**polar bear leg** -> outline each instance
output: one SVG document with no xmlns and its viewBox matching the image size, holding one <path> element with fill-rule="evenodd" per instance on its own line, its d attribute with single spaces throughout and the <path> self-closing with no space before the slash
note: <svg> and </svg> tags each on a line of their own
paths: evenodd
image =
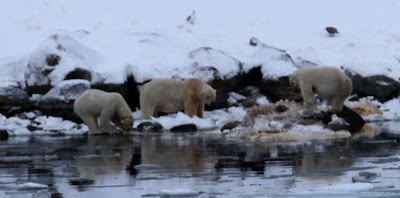
<svg viewBox="0 0 400 198">
<path fill-rule="evenodd" d="M 111 116 L 112 112 L 111 112 L 106 108 L 104 108 L 101 112 L 99 118 L 99 120 L 100 130 L 106 132 L 110 131 L 109 128 L 109 123 L 111 120 Z"/>
<path fill-rule="evenodd" d="M 198 109 L 198 104 L 192 101 L 186 101 L 184 104 L 184 108 L 185 114 L 186 114 L 190 117 L 194 117 L 192 116 L 196 115 L 197 107 Z"/>
<path fill-rule="evenodd" d="M 141 102 L 142 119 L 142 120 L 147 119 L 151 119 L 151 116 L 154 116 L 155 112 L 155 107 L 151 105 L 147 104 L 144 104 L 144 102 Z"/>
<path fill-rule="evenodd" d="M 156 107 L 154 107 L 153 112 L 153 117 L 158 118 L 158 108 Z"/>
<path fill-rule="evenodd" d="M 197 115 L 199 118 L 203 118 L 204 104 L 205 103 L 199 102 L 199 104 L 197 106 Z"/>
<path fill-rule="evenodd" d="M 301 82 L 300 84 L 301 94 L 302 96 L 306 107 L 312 107 L 315 102 L 314 93 L 312 90 L 312 85 L 308 85 L 308 86 Z"/>
<path fill-rule="evenodd" d="M 335 96 L 331 99 L 330 104 L 331 102 L 331 107 L 332 107 L 331 111 L 336 114 L 340 113 L 342 110 L 345 99 L 341 96 Z"/>
<path fill-rule="evenodd" d="M 84 123 L 88 126 L 90 133 L 96 133 L 100 132 L 99 128 L 98 127 L 97 118 L 89 115 L 85 115 L 87 116 L 80 116 Z"/>
</svg>

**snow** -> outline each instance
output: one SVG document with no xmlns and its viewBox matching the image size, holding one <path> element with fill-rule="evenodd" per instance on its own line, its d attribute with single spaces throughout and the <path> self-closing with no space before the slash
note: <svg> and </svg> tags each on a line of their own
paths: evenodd
<svg viewBox="0 0 400 198">
<path fill-rule="evenodd" d="M 5 28 L 0 39 L 3 47 L 0 52 L 1 79 L 13 82 L 23 81 L 28 61 L 43 61 L 43 52 L 55 52 L 63 57 L 61 62 L 50 76 L 52 85 L 60 83 L 67 72 L 79 67 L 92 70 L 100 76 L 92 81 L 100 81 L 120 83 L 124 81 L 127 70 L 131 68 L 137 80 L 142 81 L 157 77 L 171 77 L 171 72 L 175 69 L 196 64 L 217 67 L 222 76 L 228 77 L 239 71 L 235 60 L 242 62 L 245 70 L 258 64 L 263 64 L 262 70 L 267 77 L 276 77 L 289 74 L 296 69 L 293 65 L 270 58 L 257 56 L 259 48 L 248 45 L 250 38 L 255 37 L 265 44 L 282 49 L 289 53 L 294 61 L 299 59 L 306 60 L 322 65 L 350 68 L 363 75 L 383 74 L 399 80 L 400 40 L 398 23 L 400 3 L 395 0 L 382 1 L 377 5 L 375 0 L 355 0 L 350 2 L 343 0 L 328 2 L 313 0 L 306 0 L 299 2 L 254 0 L 250 2 L 236 1 L 191 1 L 183 2 L 176 0 L 166 2 L 157 0 L 139 1 L 118 0 L 113 2 L 88 0 L 80 1 L 50 1 L 46 0 L 32 1 L 25 0 L 7 2 L 7 6 L 0 6 L 0 16 L 7 19 L 0 22 L 1 27 Z M 215 51 L 223 52 L 208 54 L 204 52 L 191 57 L 190 52 L 203 47 L 210 47 Z M 330 38 L 324 28 L 328 26 L 338 27 L 340 34 Z M 193 25 L 186 22 L 186 17 L 196 10 L 196 18 Z M 57 43 L 51 39 L 51 35 L 58 35 Z M 57 50 L 58 42 L 65 50 Z M 108 13 L 101 16 L 97 13 Z"/>
<path fill-rule="evenodd" d="M 29 182 L 25 182 L 27 183 L 20 184 L 18 187 L 18 189 L 24 190 L 35 189 L 44 189 L 49 187 L 46 185 L 41 184 L 37 183 Z"/>
</svg>

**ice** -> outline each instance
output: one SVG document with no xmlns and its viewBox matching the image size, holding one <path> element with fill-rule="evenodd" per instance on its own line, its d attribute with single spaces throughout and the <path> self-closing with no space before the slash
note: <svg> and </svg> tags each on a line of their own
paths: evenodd
<svg viewBox="0 0 400 198">
<path fill-rule="evenodd" d="M 27 183 L 20 184 L 18 187 L 19 190 L 26 190 L 41 189 L 45 189 L 49 187 L 46 185 L 41 184 L 37 183 L 29 182 L 25 182 Z"/>
<path fill-rule="evenodd" d="M 159 194 L 161 198 L 162 197 L 197 197 L 199 194 L 199 192 L 194 190 L 188 189 L 175 189 L 171 190 L 161 190 Z"/>
</svg>

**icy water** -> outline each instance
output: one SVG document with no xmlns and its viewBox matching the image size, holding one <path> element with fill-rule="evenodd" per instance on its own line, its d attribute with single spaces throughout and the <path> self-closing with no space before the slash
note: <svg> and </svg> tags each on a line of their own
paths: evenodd
<svg viewBox="0 0 400 198">
<path fill-rule="evenodd" d="M 120 197 L 172 197 L 176 196 L 193 197 L 340 197 L 400 197 L 400 145 L 396 140 L 380 138 L 354 140 L 354 138 L 346 139 L 306 141 L 296 142 L 274 142 L 256 143 L 236 142 L 213 136 L 207 136 L 201 133 L 189 134 L 179 134 L 166 133 L 162 134 L 127 136 L 72 136 L 52 137 L 48 136 L 28 137 L 12 137 L 0 143 L 0 197 L 66 197 L 93 197 L 97 198 Z M 379 177 L 369 183 L 352 183 L 351 178 L 361 171 L 368 171 L 378 173 Z M 36 187 L 27 182 L 43 185 Z"/>
</svg>

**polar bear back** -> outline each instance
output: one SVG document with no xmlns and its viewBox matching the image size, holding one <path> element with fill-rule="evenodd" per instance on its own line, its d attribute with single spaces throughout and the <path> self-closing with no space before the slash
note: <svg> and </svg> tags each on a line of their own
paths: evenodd
<svg viewBox="0 0 400 198">
<path fill-rule="evenodd" d="M 141 106 L 144 106 L 144 104 L 152 106 L 157 106 L 158 110 L 163 112 L 170 113 L 178 111 L 184 108 L 184 98 L 189 90 L 183 81 L 179 81 L 171 79 L 159 78 L 160 79 L 155 79 L 146 84 L 142 87 L 140 96 Z"/>
<path fill-rule="evenodd" d="M 116 112 L 109 112 L 114 115 L 118 111 L 123 115 L 129 116 L 132 113 L 126 110 L 131 109 L 129 108 L 122 96 L 118 93 L 112 92 L 107 92 L 95 89 L 89 89 L 82 93 L 81 95 L 74 103 L 74 107 L 75 113 L 80 114 L 99 116 L 103 108 L 97 108 L 99 107 L 103 107 L 106 105 L 110 109 Z M 122 105 L 122 108 L 116 108 L 116 107 Z"/>
<path fill-rule="evenodd" d="M 352 88 L 352 84 L 350 79 L 342 72 L 338 69 L 333 67 L 311 67 L 307 68 L 303 68 L 298 70 L 293 73 L 293 76 L 297 77 L 298 82 L 313 85 L 314 90 L 320 97 L 325 98 L 330 98 L 337 94 L 345 95 L 347 96 L 351 94 Z"/>
</svg>

